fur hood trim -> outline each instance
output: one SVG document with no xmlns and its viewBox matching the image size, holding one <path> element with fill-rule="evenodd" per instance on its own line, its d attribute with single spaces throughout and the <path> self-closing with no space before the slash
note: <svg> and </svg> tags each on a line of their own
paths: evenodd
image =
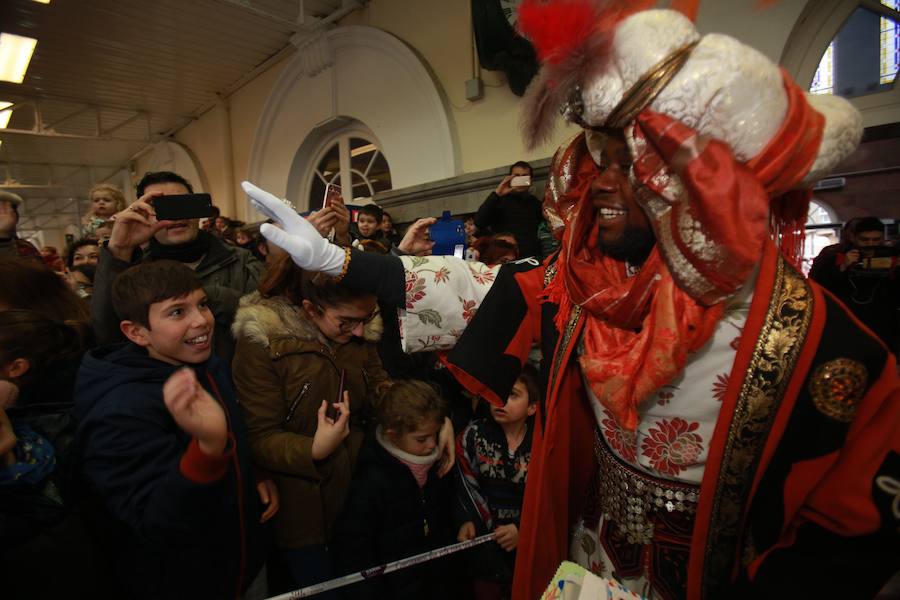
<svg viewBox="0 0 900 600">
<path fill-rule="evenodd" d="M 282 296 L 262 298 L 257 291 L 242 297 L 231 331 L 235 338 L 245 337 L 268 348 L 272 340 L 281 337 L 292 336 L 304 341 L 317 341 L 321 343 L 327 342 L 315 325 L 306 316 L 301 309 Z M 380 341 L 383 330 L 383 322 L 379 314 L 364 328 L 364 339 L 369 342 Z"/>
</svg>

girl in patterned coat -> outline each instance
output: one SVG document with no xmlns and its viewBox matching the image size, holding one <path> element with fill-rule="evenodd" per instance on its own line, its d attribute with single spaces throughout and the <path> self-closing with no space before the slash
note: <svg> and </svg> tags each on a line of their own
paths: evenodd
<svg viewBox="0 0 900 600">
<path fill-rule="evenodd" d="M 533 419 L 540 397 L 537 372 L 530 364 L 526 364 L 511 391 L 506 403 L 502 407 L 490 405 L 491 418 L 476 419 L 463 430 L 457 440 L 457 461 L 459 472 L 456 518 L 459 524 L 457 540 L 462 541 L 493 531 L 498 545 L 483 546 L 470 554 L 470 571 L 474 577 L 472 597 L 481 600 L 505 598 L 509 595 L 518 538 L 518 528 L 531 450 Z"/>
</svg>

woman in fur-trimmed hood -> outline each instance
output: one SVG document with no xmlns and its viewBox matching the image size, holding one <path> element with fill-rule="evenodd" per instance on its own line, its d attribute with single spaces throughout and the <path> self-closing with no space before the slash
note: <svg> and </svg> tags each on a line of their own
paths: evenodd
<svg viewBox="0 0 900 600">
<path fill-rule="evenodd" d="M 237 344 L 233 364 L 234 379 L 246 420 L 253 459 L 258 466 L 272 474 L 279 491 L 282 509 L 274 520 L 276 542 L 285 557 L 298 587 L 329 577 L 329 562 L 326 549 L 335 521 L 342 508 L 372 405 L 388 382 L 374 344 L 381 337 L 381 323 L 374 295 L 351 291 L 328 276 L 302 271 L 287 256 L 272 266 L 258 291 L 242 298 L 232 330 Z M 325 414 L 331 404 L 337 412 Z"/>
</svg>

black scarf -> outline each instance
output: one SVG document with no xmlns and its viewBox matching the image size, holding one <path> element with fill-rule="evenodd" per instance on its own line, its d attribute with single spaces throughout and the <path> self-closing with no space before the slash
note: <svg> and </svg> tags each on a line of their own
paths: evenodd
<svg viewBox="0 0 900 600">
<path fill-rule="evenodd" d="M 173 260 L 185 263 L 192 263 L 200 260 L 203 256 L 209 252 L 211 241 L 211 234 L 201 230 L 195 239 L 189 242 L 183 244 L 173 245 L 164 245 L 158 242 L 155 237 L 150 239 L 149 251 L 154 260 L 165 259 Z"/>
</svg>

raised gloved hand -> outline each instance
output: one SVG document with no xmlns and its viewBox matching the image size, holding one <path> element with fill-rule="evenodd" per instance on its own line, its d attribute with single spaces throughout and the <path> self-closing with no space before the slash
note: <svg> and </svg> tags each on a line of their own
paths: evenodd
<svg viewBox="0 0 900 600">
<path fill-rule="evenodd" d="M 264 237 L 290 254 L 294 262 L 304 270 L 322 272 L 332 276 L 338 276 L 342 271 L 346 255 L 344 249 L 331 243 L 320 235 L 314 226 L 275 196 L 257 187 L 250 182 L 244 181 L 242 187 L 249 197 L 254 208 L 280 225 L 280 229 L 270 224 L 263 224 L 260 228 L 260 232 Z"/>
</svg>

